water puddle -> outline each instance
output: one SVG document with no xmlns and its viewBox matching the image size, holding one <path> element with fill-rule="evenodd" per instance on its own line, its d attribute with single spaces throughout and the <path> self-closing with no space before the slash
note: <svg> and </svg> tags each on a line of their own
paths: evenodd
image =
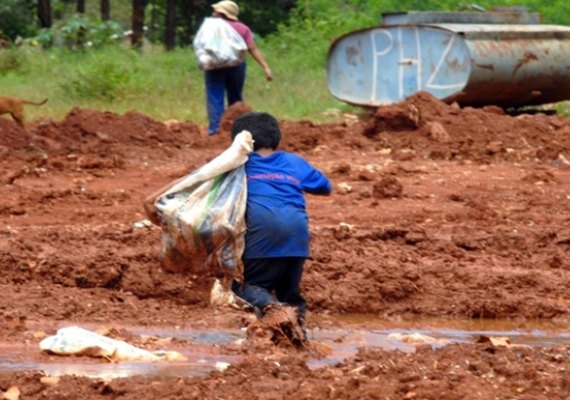
<svg viewBox="0 0 570 400">
<path fill-rule="evenodd" d="M 380 348 L 386 350 L 397 350 L 405 352 L 412 352 L 416 350 L 416 345 L 398 340 L 398 336 L 414 335 L 419 334 L 423 336 L 435 339 L 433 343 L 427 343 L 435 348 L 455 343 L 475 343 L 481 336 L 494 337 L 503 337 L 508 338 L 511 344 L 533 346 L 554 346 L 570 343 L 570 332 L 549 332 L 538 330 L 525 331 L 507 330 L 473 330 L 441 329 L 379 329 L 373 330 L 345 329 L 340 331 L 334 330 L 326 330 L 314 332 L 309 338 L 325 345 L 332 350 L 331 355 L 324 359 L 316 359 L 308 362 L 308 366 L 312 369 L 328 365 L 334 365 L 355 354 L 359 348 L 364 347 Z"/>
<path fill-rule="evenodd" d="M 243 336 L 234 332 L 172 332 L 159 330 L 135 329 L 128 330 L 135 334 L 153 336 L 161 338 L 176 338 L 192 341 L 180 351 L 188 360 L 181 362 L 146 362 L 134 361 L 108 362 L 100 358 L 95 358 L 68 356 L 59 356 L 41 357 L 41 351 L 38 346 L 20 346 L 12 344 L 0 344 L 0 375 L 10 372 L 32 370 L 42 371 L 49 376 L 74 375 L 88 377 L 94 379 L 111 379 L 135 376 L 146 376 L 158 380 L 171 377 L 198 376 L 206 375 L 215 369 L 235 363 L 241 360 L 241 356 L 221 354 L 217 354 L 211 349 L 218 344 L 228 344 Z"/>
<path fill-rule="evenodd" d="M 308 336 L 311 341 L 317 342 L 330 350 L 330 354 L 325 358 L 309 360 L 308 366 L 313 369 L 342 362 L 346 358 L 353 356 L 362 346 L 407 352 L 415 352 L 415 345 L 397 339 L 407 335 L 420 335 L 434 340 L 430 344 L 433 348 L 455 343 L 474 343 L 480 336 L 497 337 L 507 337 L 512 344 L 535 346 L 552 346 L 570 343 L 570 332 L 567 327 L 545 322 L 527 322 L 523 324 L 509 321 L 473 321 L 423 320 L 400 322 L 380 320 L 376 317 L 351 315 L 350 317 L 336 317 L 331 321 L 317 325 L 325 327 L 308 331 Z M 83 376 L 98 379 L 109 379 L 134 376 L 144 376 L 159 380 L 165 378 L 184 376 L 203 376 L 214 370 L 241 361 L 242 355 L 223 354 L 223 346 L 244 338 L 244 332 L 240 330 L 230 331 L 212 331 L 170 330 L 137 327 L 127 329 L 134 334 L 187 340 L 188 344 L 180 352 L 187 357 L 187 361 L 166 363 L 131 362 L 107 363 L 100 360 L 72 357 L 50 357 L 48 362 L 45 357 L 40 357 L 40 349 L 36 346 L 19 346 L 12 344 L 0 344 L 0 375 L 10 372 L 29 370 L 40 370 L 51 376 L 72 375 Z"/>
<path fill-rule="evenodd" d="M 55 376 L 72 375 L 104 380 L 137 376 L 147 376 L 157 380 L 173 377 L 184 376 L 199 376 L 206 375 L 212 371 L 214 367 L 209 360 L 202 360 L 192 363 L 165 364 L 137 363 L 126 362 L 122 363 L 96 364 L 90 364 L 78 362 L 71 360 L 67 362 L 55 363 L 45 363 L 30 361 L 25 361 L 11 362 L 7 360 L 0 360 L 0 377 L 3 373 L 10 372 L 32 370 L 37 370 L 42 371 L 48 376 Z M 230 364 L 233 360 L 228 358 L 227 360 Z"/>
</svg>

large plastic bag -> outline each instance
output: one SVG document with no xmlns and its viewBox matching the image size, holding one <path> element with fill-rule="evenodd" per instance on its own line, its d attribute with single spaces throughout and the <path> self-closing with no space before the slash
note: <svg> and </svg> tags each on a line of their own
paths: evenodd
<svg viewBox="0 0 570 400">
<path fill-rule="evenodd" d="M 198 272 L 215 269 L 219 272 L 239 278 L 241 274 L 241 257 L 245 247 L 244 238 L 246 228 L 245 215 L 247 196 L 247 184 L 244 166 L 253 147 L 251 133 L 244 131 L 237 135 L 231 146 L 216 158 L 183 178 L 163 193 L 156 197 L 154 208 L 159 222 L 163 229 L 163 251 L 161 265 L 164 270 L 175 272 L 187 271 Z"/>
<path fill-rule="evenodd" d="M 221 18 L 210 17 L 206 17 L 199 29 L 194 39 L 193 44 L 194 51 L 197 58 L 199 67 L 203 70 L 209 70 L 223 68 L 238 65 L 244 61 L 247 55 L 247 45 L 241 35 L 228 23 Z"/>
<path fill-rule="evenodd" d="M 51 354 L 64 355 L 82 355 L 96 357 L 100 357 L 115 361 L 185 361 L 186 357 L 179 353 L 174 351 L 150 351 L 136 347 L 123 341 L 113 339 L 79 327 L 72 326 L 59 329 L 55 335 L 47 337 L 40 342 L 40 349 Z"/>
</svg>

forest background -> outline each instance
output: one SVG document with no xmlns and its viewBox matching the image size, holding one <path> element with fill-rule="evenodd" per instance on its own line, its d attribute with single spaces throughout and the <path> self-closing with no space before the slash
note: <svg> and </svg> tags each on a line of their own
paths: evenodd
<svg viewBox="0 0 570 400">
<path fill-rule="evenodd" d="M 0 95 L 12 95 L 33 100 L 49 97 L 47 106 L 28 109 L 28 121 L 43 116 L 61 120 L 73 107 L 97 109 L 121 113 L 135 109 L 160 120 L 175 119 L 205 123 L 206 117 L 202 71 L 198 69 L 191 46 L 193 37 L 204 17 L 210 16 L 213 1 L 193 0 L 0 0 Z M 282 119 L 324 121 L 337 121 L 343 113 L 361 111 L 333 98 L 328 91 L 326 80 L 326 60 L 328 49 L 334 39 L 353 30 L 379 25 L 384 12 L 419 11 L 489 11 L 497 7 L 526 7 L 528 11 L 541 13 L 545 24 L 570 25 L 570 3 L 566 0 L 516 0 L 467 2 L 446 0 L 239 0 L 240 19 L 251 27 L 255 34 L 256 42 L 274 71 L 274 82 L 266 82 L 258 65 L 249 58 L 245 93 L 246 101 L 256 109 L 270 112 Z M 565 103 L 554 106 L 564 113 L 569 113 Z"/>
</svg>

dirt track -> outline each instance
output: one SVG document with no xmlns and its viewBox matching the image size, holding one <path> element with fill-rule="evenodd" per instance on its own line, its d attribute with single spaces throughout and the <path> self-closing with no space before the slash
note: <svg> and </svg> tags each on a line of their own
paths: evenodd
<svg viewBox="0 0 570 400">
<path fill-rule="evenodd" d="M 302 286 L 310 307 L 309 329 L 319 329 L 325 315 L 330 327 L 338 314 L 368 314 L 396 321 L 431 317 L 455 319 L 507 319 L 527 330 L 537 318 L 569 329 L 570 313 L 570 118 L 542 114 L 510 116 L 496 108 L 472 109 L 443 104 L 422 93 L 401 104 L 380 109 L 366 122 L 320 125 L 309 122 L 282 121 L 283 149 L 298 152 L 328 174 L 336 187 L 332 197 L 308 197 L 313 259 L 308 263 Z M 209 329 L 241 329 L 252 317 L 244 312 L 224 308 L 213 310 L 208 303 L 213 276 L 166 274 L 158 268 L 160 228 L 136 225 L 145 218 L 141 200 L 150 192 L 210 160 L 230 143 L 227 132 L 210 139 L 192 122 L 162 124 L 134 111 L 121 115 L 74 108 L 62 122 L 36 121 L 25 132 L 7 118 L 0 119 L 0 267 L 0 345 L 24 344 L 35 350 L 40 339 L 65 324 L 105 325 L 120 330 L 130 326 L 198 327 Z M 570 343 L 556 347 L 498 347 L 487 344 L 453 344 L 437 349 L 424 346 L 413 354 L 367 348 L 339 365 L 308 369 L 305 354 L 287 349 L 248 347 L 224 349 L 245 356 L 242 362 L 208 376 L 157 379 L 151 385 L 145 376 L 105 382 L 67 376 L 53 386 L 40 382 L 40 371 L 0 373 L 0 390 L 18 387 L 22 399 L 100 398 L 143 399 L 170 398 L 250 398 L 531 399 L 569 399 L 570 387 Z M 39 359 L 49 363 L 58 357 L 37 354 Z"/>
</svg>

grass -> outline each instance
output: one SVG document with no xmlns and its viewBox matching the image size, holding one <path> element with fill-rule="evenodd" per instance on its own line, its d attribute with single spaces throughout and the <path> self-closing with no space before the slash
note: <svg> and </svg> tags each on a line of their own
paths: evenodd
<svg viewBox="0 0 570 400">
<path fill-rule="evenodd" d="M 118 45 L 105 48 L 76 52 L 60 49 L 44 50 L 32 47 L 27 47 L 4 50 L 0 55 L 0 95 L 12 95 L 36 101 L 49 96 L 49 102 L 43 107 L 28 107 L 26 111 L 28 122 L 45 116 L 55 120 L 62 120 L 72 108 L 77 107 L 122 113 L 135 109 L 158 120 L 190 120 L 202 125 L 207 121 L 205 105 L 203 73 L 197 68 L 192 48 L 187 48 L 166 52 L 159 47 L 147 46 L 140 52 L 133 51 L 126 45 Z M 284 61 L 279 53 L 270 48 L 262 49 L 274 72 L 274 81 L 267 82 L 260 66 L 250 57 L 248 63 L 246 86 L 244 92 L 245 101 L 257 110 L 270 112 L 281 119 L 297 120 L 332 121 L 327 111 L 334 108 L 349 111 L 351 107 L 334 99 L 328 91 L 326 81 L 325 60 L 320 68 L 309 68 L 294 61 L 295 65 Z"/>
<path fill-rule="evenodd" d="M 36 47 L 22 47 L 0 51 L 0 95 L 12 95 L 31 100 L 39 100 L 49 96 L 49 102 L 41 107 L 26 107 L 27 122 L 46 117 L 55 120 L 62 120 L 75 107 L 115 112 L 121 114 L 131 110 L 137 110 L 158 120 L 174 119 L 195 122 L 203 126 L 207 122 L 203 73 L 197 68 L 192 48 L 186 48 L 165 52 L 161 48 L 148 45 L 141 52 L 134 51 L 126 44 L 75 52 L 62 49 L 43 50 Z M 295 120 L 307 119 L 317 122 L 336 122 L 342 113 L 362 111 L 332 98 L 327 86 L 324 55 L 312 53 L 312 59 L 299 52 L 289 51 L 270 42 L 260 41 L 259 45 L 274 72 L 274 81 L 267 82 L 260 66 L 250 57 L 248 61 L 247 79 L 244 93 L 245 101 L 256 110 L 270 112 L 280 119 Z M 570 102 L 561 102 L 553 106 L 560 115 L 570 115 Z"/>
</svg>

